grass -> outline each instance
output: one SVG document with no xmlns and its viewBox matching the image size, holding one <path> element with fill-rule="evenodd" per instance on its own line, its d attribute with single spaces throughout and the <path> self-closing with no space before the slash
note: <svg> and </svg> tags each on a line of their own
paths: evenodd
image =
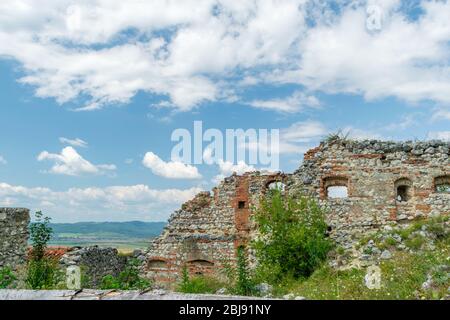
<svg viewBox="0 0 450 320">
<path fill-rule="evenodd" d="M 213 277 L 203 276 L 196 276 L 191 278 L 187 281 L 185 281 L 178 287 L 178 291 L 184 293 L 200 294 L 203 293 L 215 293 L 221 288 L 225 287 L 224 283 L 220 281 Z"/>
<path fill-rule="evenodd" d="M 426 281 L 428 273 L 432 272 L 436 265 L 449 264 L 449 246 L 441 243 L 435 251 L 413 254 L 402 252 L 396 252 L 391 260 L 382 262 L 380 266 L 382 287 L 378 290 L 369 290 L 364 283 L 365 271 L 361 269 L 354 269 L 343 271 L 337 271 L 328 266 L 324 266 L 318 270 L 307 280 L 287 281 L 276 288 L 276 295 L 289 293 L 315 300 L 329 299 L 333 300 L 340 299 L 358 300 L 375 299 L 441 299 L 447 294 L 447 289 L 450 284 L 445 274 L 437 274 L 433 275 L 437 280 L 434 289 L 425 291 L 421 288 L 422 283 Z"/>
<path fill-rule="evenodd" d="M 390 260 L 382 261 L 379 266 L 381 270 L 381 288 L 377 290 L 368 289 L 364 284 L 365 269 L 336 270 L 325 264 L 313 273 L 309 278 L 300 280 L 286 279 L 276 287 L 274 294 L 278 296 L 290 293 L 310 299 L 346 299 L 353 300 L 384 299 L 388 300 L 395 299 L 441 299 L 447 296 L 450 285 L 450 279 L 447 271 L 437 266 L 450 267 L 450 239 L 442 224 L 450 218 L 447 217 L 439 218 L 419 221 L 406 228 L 399 230 L 393 230 L 385 233 L 392 234 L 397 233 L 403 238 L 405 244 L 414 251 L 395 251 L 396 240 L 392 236 L 386 237 L 377 244 L 380 248 L 390 248 L 393 256 Z M 437 237 L 434 250 L 427 250 L 422 246 L 427 240 L 422 236 L 414 232 L 422 229 L 423 226 Z M 433 286 L 427 290 L 423 289 L 422 285 L 431 273 L 433 280 Z M 361 240 L 360 244 L 364 245 L 371 239 L 377 241 L 378 237 L 373 235 Z"/>
</svg>

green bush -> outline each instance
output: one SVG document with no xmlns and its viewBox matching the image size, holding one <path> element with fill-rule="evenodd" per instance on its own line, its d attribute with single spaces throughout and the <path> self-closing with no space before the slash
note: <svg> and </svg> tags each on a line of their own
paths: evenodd
<svg viewBox="0 0 450 320">
<path fill-rule="evenodd" d="M 12 272 L 11 268 L 7 267 L 5 267 L 0 269 L 0 289 L 3 289 L 10 288 L 17 279 L 13 272 Z"/>
<path fill-rule="evenodd" d="M 332 243 L 326 235 L 327 229 L 324 213 L 314 199 L 303 196 L 294 197 L 284 194 L 279 190 L 275 189 L 260 201 L 260 206 L 255 215 L 255 219 L 260 233 L 259 239 L 253 242 L 259 264 L 258 273 L 263 276 L 264 280 L 273 283 L 280 281 L 283 277 L 304 278 L 308 276 L 323 263 L 332 247 Z"/>
<path fill-rule="evenodd" d="M 143 290 L 148 288 L 152 285 L 150 281 L 141 277 L 140 277 L 138 268 L 139 264 L 138 260 L 132 259 L 128 261 L 127 265 L 123 271 L 119 273 L 117 277 L 110 275 L 103 277 L 101 283 L 101 289 L 109 289 L 132 290 Z"/>
<path fill-rule="evenodd" d="M 30 224 L 30 237 L 32 244 L 32 248 L 29 260 L 27 266 L 27 271 L 26 282 L 29 287 L 33 289 L 50 289 L 56 286 L 56 285 L 61 279 L 61 272 L 58 268 L 57 262 L 52 258 L 45 256 L 45 252 L 49 240 L 51 239 L 53 231 L 49 225 L 50 223 L 50 218 L 43 216 L 42 212 L 38 211 L 35 215 L 35 222 Z"/>
<path fill-rule="evenodd" d="M 27 269 L 27 275 L 26 282 L 29 287 L 33 289 L 53 289 L 62 278 L 62 274 L 58 267 L 58 263 L 54 259 L 43 257 L 43 258 L 36 260 L 33 259 L 28 262 Z"/>
</svg>

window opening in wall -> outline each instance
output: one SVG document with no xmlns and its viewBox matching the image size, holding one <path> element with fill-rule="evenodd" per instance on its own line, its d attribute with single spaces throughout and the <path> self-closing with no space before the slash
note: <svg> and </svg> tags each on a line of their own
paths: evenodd
<svg viewBox="0 0 450 320">
<path fill-rule="evenodd" d="M 397 189 L 397 200 L 401 202 L 405 202 L 409 200 L 408 197 L 408 191 L 409 187 L 407 186 L 398 186 Z"/>
<path fill-rule="evenodd" d="M 411 191 L 412 181 L 407 178 L 401 178 L 395 182 L 396 194 L 396 200 L 399 202 L 406 202 L 410 200 L 411 196 Z"/>
<path fill-rule="evenodd" d="M 348 179 L 349 178 L 336 176 L 337 177 L 328 177 L 323 180 L 323 190 L 325 197 L 333 199 L 334 198 L 346 198 L 349 196 L 348 183 Z"/>
<path fill-rule="evenodd" d="M 347 198 L 348 196 L 348 188 L 345 186 L 331 186 L 327 188 L 327 197 L 330 198 Z"/>
<path fill-rule="evenodd" d="M 439 193 L 450 193 L 450 175 L 448 175 L 444 176 L 436 177 L 434 183 L 435 181 L 435 191 Z"/>
</svg>

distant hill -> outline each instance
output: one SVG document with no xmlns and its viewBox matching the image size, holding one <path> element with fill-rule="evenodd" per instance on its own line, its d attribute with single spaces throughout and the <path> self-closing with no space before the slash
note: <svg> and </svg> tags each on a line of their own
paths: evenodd
<svg viewBox="0 0 450 320">
<path fill-rule="evenodd" d="M 50 225 L 53 229 L 55 236 L 62 234 L 71 234 L 94 235 L 108 235 L 112 237 L 127 238 L 152 238 L 159 235 L 166 223 L 164 222 L 152 222 L 131 221 L 127 222 L 89 222 L 67 223 L 53 223 Z"/>
</svg>

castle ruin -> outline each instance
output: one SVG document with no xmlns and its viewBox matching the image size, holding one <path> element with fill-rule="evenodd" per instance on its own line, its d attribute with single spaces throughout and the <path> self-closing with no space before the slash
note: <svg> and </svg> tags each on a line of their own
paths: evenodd
<svg viewBox="0 0 450 320">
<path fill-rule="evenodd" d="M 177 280 L 184 265 L 191 274 L 206 274 L 217 273 L 227 263 L 235 261 L 236 247 L 249 242 L 256 234 L 257 230 L 251 218 L 253 207 L 258 205 L 260 199 L 271 187 L 281 187 L 288 193 L 298 192 L 314 197 L 326 211 L 326 218 L 330 236 L 341 246 L 349 250 L 362 237 L 389 224 L 406 224 L 416 219 L 450 213 L 450 164 L 449 155 L 450 143 L 439 141 L 413 142 L 353 141 L 336 138 L 324 142 L 307 152 L 299 169 L 292 174 L 251 172 L 243 175 L 233 175 L 223 180 L 211 193 L 203 192 L 184 204 L 171 217 L 161 236 L 151 242 L 143 270 L 144 275 L 158 282 L 169 284 Z"/>
</svg>

